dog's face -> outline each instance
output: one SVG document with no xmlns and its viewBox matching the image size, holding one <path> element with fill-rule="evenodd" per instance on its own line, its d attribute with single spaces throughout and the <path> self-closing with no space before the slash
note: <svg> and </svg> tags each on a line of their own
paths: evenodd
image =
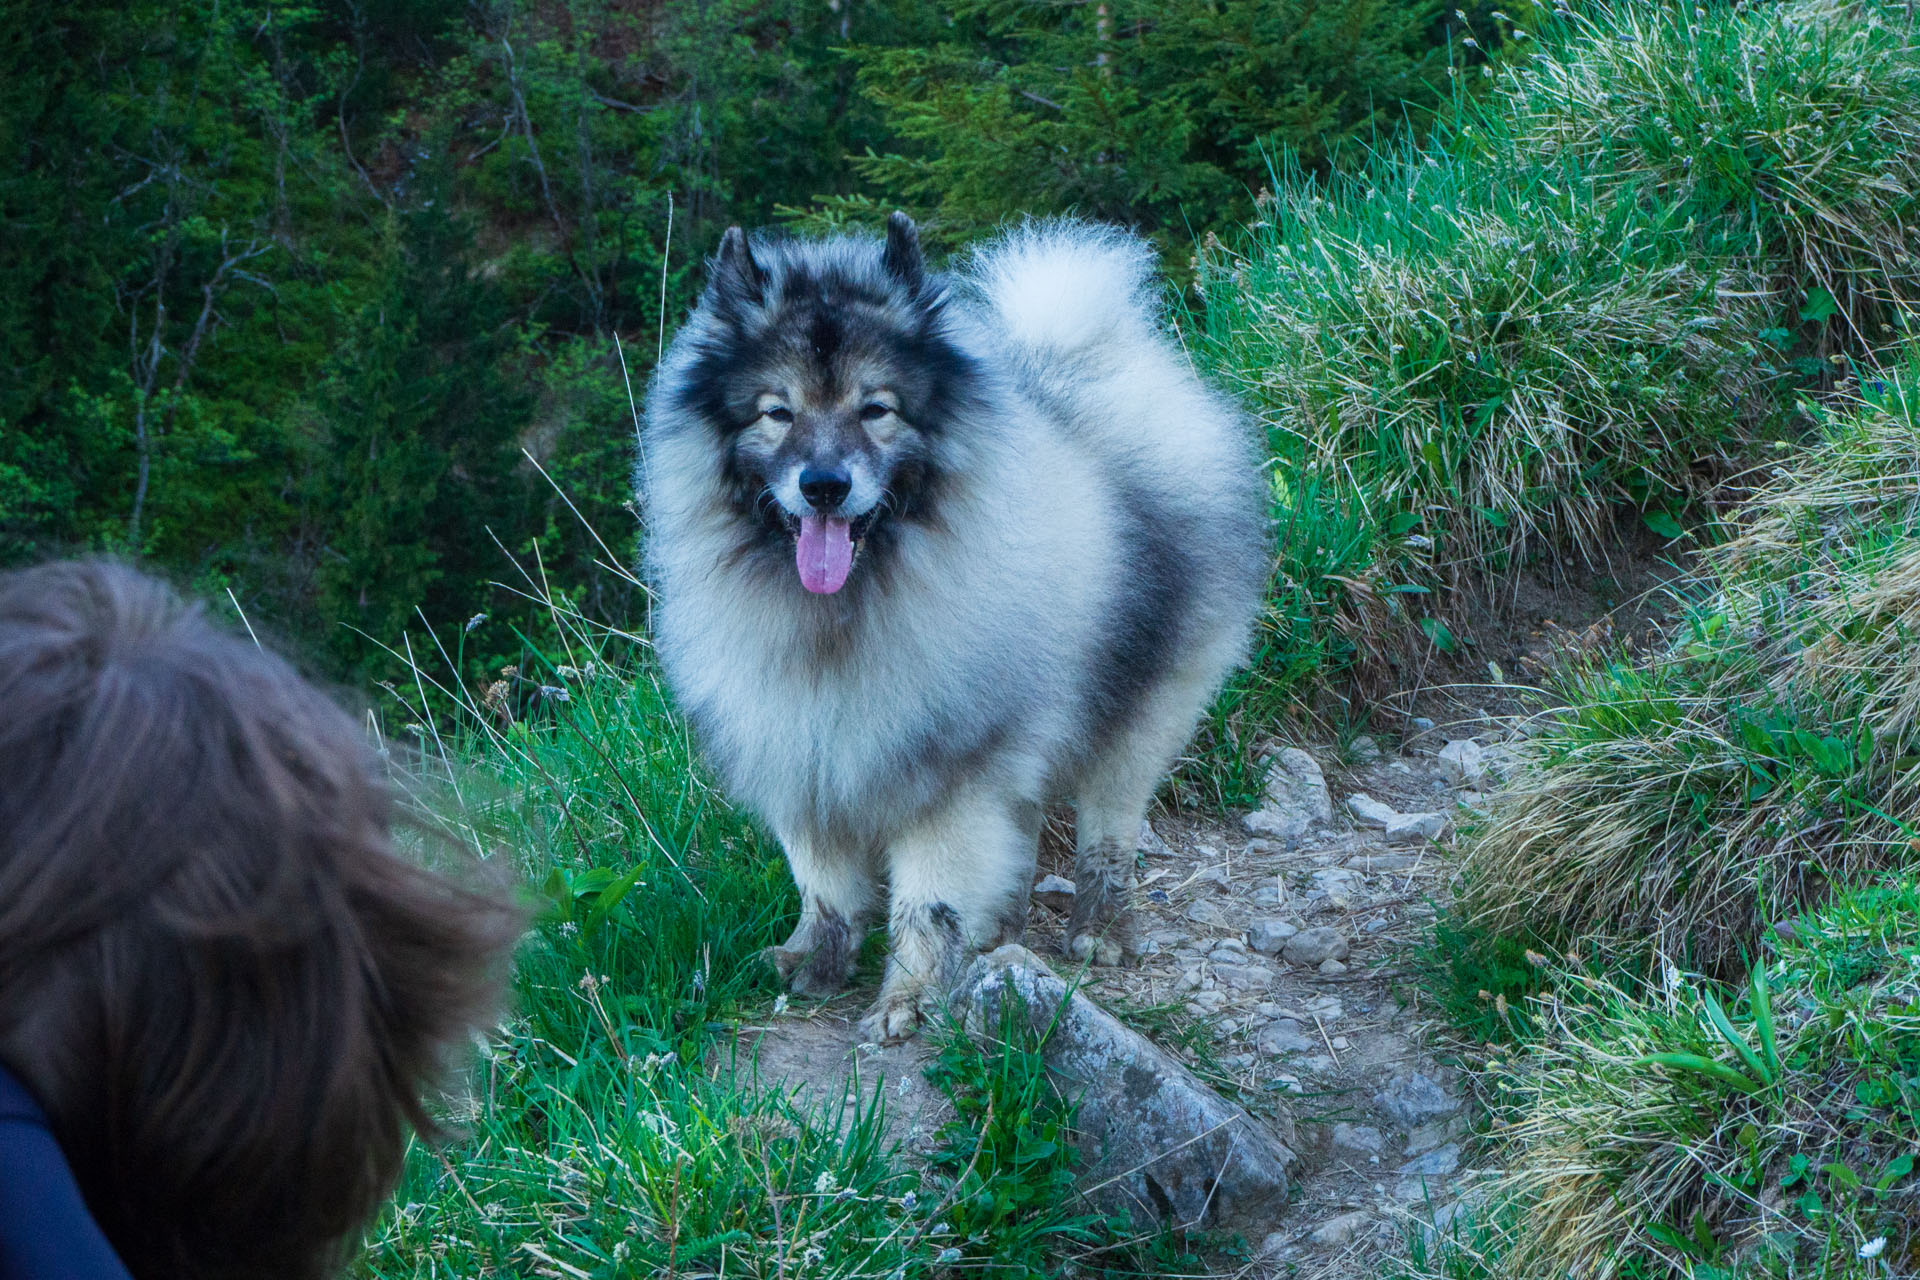
<svg viewBox="0 0 1920 1280">
<path fill-rule="evenodd" d="M 943 332 L 941 290 L 926 277 L 913 224 L 896 213 L 884 244 L 762 245 L 760 262 L 737 227 L 724 237 L 702 305 L 711 315 L 710 334 L 689 383 L 694 405 L 718 433 L 731 503 L 751 534 L 752 550 L 788 555 L 801 585 L 810 593 L 836 593 L 846 584 L 866 550 L 882 551 L 899 522 L 925 518 L 938 477 L 937 444 L 966 376 L 966 361 Z"/>
</svg>

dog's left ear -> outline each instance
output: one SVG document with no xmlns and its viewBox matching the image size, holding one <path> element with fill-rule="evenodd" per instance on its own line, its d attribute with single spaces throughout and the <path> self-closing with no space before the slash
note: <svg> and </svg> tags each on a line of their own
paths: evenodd
<svg viewBox="0 0 1920 1280">
<path fill-rule="evenodd" d="M 916 293 L 923 282 L 924 260 L 915 224 L 904 212 L 895 211 L 888 218 L 883 264 L 886 271 Z"/>
</svg>

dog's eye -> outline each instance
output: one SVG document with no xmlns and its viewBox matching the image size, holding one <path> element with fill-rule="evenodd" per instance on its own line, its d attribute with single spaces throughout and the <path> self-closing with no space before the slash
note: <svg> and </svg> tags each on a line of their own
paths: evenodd
<svg viewBox="0 0 1920 1280">
<path fill-rule="evenodd" d="M 884 404 L 875 402 L 865 405 L 861 411 L 860 416 L 863 421 L 871 422 L 879 420 L 892 412 L 891 408 Z"/>
<path fill-rule="evenodd" d="M 782 424 L 790 424 L 793 420 L 793 414 L 789 408 L 775 405 L 763 411 L 765 417 Z"/>
</svg>

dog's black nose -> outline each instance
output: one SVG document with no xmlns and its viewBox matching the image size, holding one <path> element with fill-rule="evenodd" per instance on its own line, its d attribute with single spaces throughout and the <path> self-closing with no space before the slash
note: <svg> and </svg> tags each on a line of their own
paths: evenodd
<svg viewBox="0 0 1920 1280">
<path fill-rule="evenodd" d="M 799 487 L 804 498 L 818 511 L 829 512 L 836 510 L 850 492 L 852 485 L 850 474 L 844 469 L 807 467 L 802 470 L 799 477 Z"/>
</svg>

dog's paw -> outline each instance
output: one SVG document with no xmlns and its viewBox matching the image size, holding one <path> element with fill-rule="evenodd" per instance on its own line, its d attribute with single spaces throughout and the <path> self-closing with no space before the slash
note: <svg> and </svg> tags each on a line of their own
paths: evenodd
<svg viewBox="0 0 1920 1280">
<path fill-rule="evenodd" d="M 823 954 L 820 950 L 802 951 L 782 946 L 771 946 L 761 950 L 760 957 L 775 969 L 791 992 L 804 997 L 825 999 L 844 989 L 849 977 L 837 957 Z"/>
<path fill-rule="evenodd" d="M 1118 940 L 1105 936 L 1093 934 L 1080 934 L 1070 938 L 1067 947 L 1069 954 L 1076 960 L 1098 965 L 1119 966 L 1124 960 L 1124 949 Z"/>
<path fill-rule="evenodd" d="M 858 1040 L 863 1043 L 895 1044 L 914 1037 L 932 1013 L 931 1002 L 924 988 L 904 991 L 883 992 L 857 1025 Z"/>
</svg>

